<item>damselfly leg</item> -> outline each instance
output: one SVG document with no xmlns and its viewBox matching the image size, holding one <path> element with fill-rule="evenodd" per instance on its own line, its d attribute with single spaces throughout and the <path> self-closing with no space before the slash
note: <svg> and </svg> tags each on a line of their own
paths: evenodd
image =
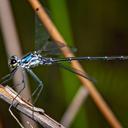
<svg viewBox="0 0 128 128">
<path fill-rule="evenodd" d="M 25 82 L 24 78 L 25 80 L 24 75 L 24 70 L 20 71 L 22 72 L 22 77 L 23 75 L 22 81 L 18 84 L 14 86 L 16 86 L 23 85 L 21 89 L 18 93 L 13 99 L 11 105 L 9 107 L 9 111 L 12 116 L 17 122 L 21 127 L 21 128 L 25 128 L 24 127 L 20 122 L 19 119 L 15 116 L 11 109 L 12 109 L 13 105 L 15 107 L 19 104 L 14 105 L 16 104 L 14 104 L 16 99 L 21 93 L 24 89 L 25 87 Z"/>
<path fill-rule="evenodd" d="M 24 71 L 25 70 L 21 69 L 22 77 L 22 81 L 19 83 L 13 86 L 14 87 L 20 86 L 23 85 L 19 92 L 18 93 L 13 99 L 11 105 L 9 107 L 9 109 L 8 109 L 13 118 L 14 118 L 21 127 L 21 128 L 25 128 L 24 127 L 20 122 L 19 119 L 15 116 L 12 110 L 12 107 L 15 107 L 19 104 L 15 104 L 15 101 L 16 99 L 21 93 L 24 89 L 25 87 L 25 82 Z M 3 77 L 2 80 L 1 84 L 4 85 L 8 82 L 14 77 L 15 73 L 17 70 L 17 68 L 14 68 L 11 72 L 11 73 Z"/>
<path fill-rule="evenodd" d="M 43 85 L 42 82 L 31 69 L 26 69 L 26 70 L 33 78 L 38 84 L 38 86 L 32 94 L 32 97 L 36 96 L 35 97 L 33 104 L 37 101 L 43 89 Z M 18 86 L 22 84 L 23 84 L 23 85 L 22 89 L 21 89 L 13 100 L 11 106 L 10 104 L 9 111 L 10 113 L 17 122 L 21 127 L 21 128 L 25 128 L 24 127 L 20 122 L 16 116 L 14 114 L 11 109 L 14 105 L 15 108 L 18 104 L 15 105 L 15 102 L 14 102 L 18 96 L 19 96 L 26 86 L 25 85 L 25 75 L 24 77 L 25 73 L 24 75 L 25 70 L 22 69 L 22 73 L 23 79 L 21 83 L 19 84 L 16 85 Z M 33 106 L 33 119 L 34 117 L 34 111 L 35 111 Z M 29 99 L 30 101 L 30 98 Z"/>
<path fill-rule="evenodd" d="M 26 69 L 26 70 L 32 77 L 37 82 L 37 85 L 38 85 L 37 88 L 34 90 L 34 92 L 32 93 L 32 97 L 34 97 L 35 96 L 35 98 L 33 102 L 33 104 L 35 104 L 39 97 L 43 89 L 43 87 L 44 86 L 43 83 L 31 69 Z M 36 96 L 35 96 L 36 95 Z"/>
<path fill-rule="evenodd" d="M 4 85 L 12 79 L 14 75 L 17 70 L 17 68 L 13 69 L 10 73 L 5 76 L 1 78 L 2 82 L 0 84 Z"/>
</svg>

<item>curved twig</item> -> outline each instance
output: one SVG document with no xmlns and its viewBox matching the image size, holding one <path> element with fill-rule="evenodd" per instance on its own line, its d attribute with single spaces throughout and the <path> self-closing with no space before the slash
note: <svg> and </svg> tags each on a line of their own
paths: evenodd
<svg viewBox="0 0 128 128">
<path fill-rule="evenodd" d="M 13 106 L 18 110 L 24 114 L 29 117 L 33 120 L 37 122 L 41 125 L 46 128 L 64 128 L 64 126 L 63 126 L 59 123 L 57 122 L 46 114 L 45 113 L 43 109 L 35 107 L 30 103 L 27 102 L 19 96 L 17 98 L 16 95 L 17 97 L 17 94 L 13 89 L 8 86 L 4 87 L 1 84 L 0 87 L 0 98 L 7 102 L 9 104 L 11 104 L 14 98 L 16 97 L 16 99 L 15 100 Z"/>
</svg>

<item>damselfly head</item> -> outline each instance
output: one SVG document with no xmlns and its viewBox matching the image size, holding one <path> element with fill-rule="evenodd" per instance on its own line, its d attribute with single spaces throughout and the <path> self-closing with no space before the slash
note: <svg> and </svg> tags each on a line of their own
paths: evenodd
<svg viewBox="0 0 128 128">
<path fill-rule="evenodd" d="M 10 68 L 12 69 L 18 67 L 20 60 L 17 56 L 11 56 L 9 60 L 9 64 L 8 62 Z"/>
</svg>

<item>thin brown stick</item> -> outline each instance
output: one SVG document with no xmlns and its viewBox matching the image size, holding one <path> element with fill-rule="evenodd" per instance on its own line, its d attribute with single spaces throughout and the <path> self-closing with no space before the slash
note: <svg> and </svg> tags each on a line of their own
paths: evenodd
<svg viewBox="0 0 128 128">
<path fill-rule="evenodd" d="M 46 114 L 45 113 L 43 109 L 34 107 L 33 105 L 27 102 L 20 97 L 21 96 L 16 97 L 17 95 L 17 94 L 13 89 L 8 86 L 4 87 L 1 84 L 0 87 L 0 98 L 2 99 L 9 104 L 11 104 L 14 98 L 15 98 L 13 106 L 18 110 L 33 120 L 37 122 L 41 125 L 46 128 L 64 128 L 64 126 L 63 126 L 59 123 L 57 122 Z M 27 120 L 25 121 L 28 123 L 29 123 Z M 31 124 L 27 124 L 29 125 Z"/>
<path fill-rule="evenodd" d="M 92 82 L 82 77 L 77 75 L 81 82 L 84 87 L 87 88 L 90 94 L 90 95 L 102 113 L 111 126 L 115 128 L 120 128 L 122 127 L 120 123 L 115 116 L 109 107 L 106 103 L 101 95 L 97 90 Z M 31 5 L 33 9 L 37 14 L 43 24 L 48 32 L 49 32 L 50 36 L 52 37 L 54 41 L 59 41 L 64 43 L 65 45 L 66 43 L 64 39 L 60 34 L 53 23 L 52 22 L 42 6 L 38 0 L 28 0 L 28 1 Z M 61 49 L 62 51 L 65 56 L 66 57 L 70 57 L 74 56 L 73 54 L 68 47 L 65 47 Z M 78 61 L 74 61 L 71 63 L 72 67 L 74 67 L 79 70 L 83 72 L 85 72 L 84 70 Z"/>
</svg>

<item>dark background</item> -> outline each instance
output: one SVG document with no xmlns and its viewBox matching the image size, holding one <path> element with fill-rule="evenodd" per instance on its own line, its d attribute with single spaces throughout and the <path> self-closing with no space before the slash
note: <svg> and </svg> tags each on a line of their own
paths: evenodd
<svg viewBox="0 0 128 128">
<path fill-rule="evenodd" d="M 128 55 L 128 15 L 127 17 L 128 11 L 127 4 L 128 6 L 128 1 L 124 0 L 107 0 L 103 1 L 99 0 L 95 1 L 91 0 L 72 0 L 68 1 L 64 0 L 49 0 L 45 3 L 48 7 L 52 18 L 59 30 L 63 35 L 66 41 L 70 43 L 68 44 L 74 46 L 78 49 L 76 56 L 85 56 L 124 55 Z M 96 81 L 96 87 L 109 105 L 116 116 L 125 128 L 128 127 L 128 104 L 127 100 L 128 96 L 128 83 L 127 79 L 128 73 L 128 61 L 113 61 L 109 62 L 105 61 L 87 61 L 81 63 L 91 77 L 92 76 Z M 34 70 L 43 81 L 44 81 L 45 85 L 43 92 L 40 97 L 36 105 L 45 109 L 46 113 L 55 119 L 59 121 L 61 118 L 64 112 L 72 100 L 73 97 L 81 85 L 77 79 L 74 75 L 65 71 L 61 70 L 57 67 L 53 66 L 49 67 L 38 67 Z M 35 36 L 35 22 L 34 15 L 35 15 L 28 2 L 24 0 L 20 1 L 16 0 L 10 0 L 11 3 L 18 33 L 20 38 L 22 50 L 25 55 L 28 52 L 33 51 L 35 46 L 34 42 Z M 110 127 L 90 97 L 89 95 L 72 124 L 71 128 L 79 128 L 77 127 L 86 128 L 108 128 Z M 16 122 L 11 116 L 8 111 L 8 105 L 4 101 L 0 100 L 0 121 L 1 125 L 5 128 L 12 127 L 19 127 Z M 7 60 L 8 60 L 5 50 L 4 41 L 2 37 L 2 33 L 0 33 L 0 71 L 0 78 L 9 72 Z M 33 89 L 33 82 L 30 77 L 31 89 Z"/>
</svg>

